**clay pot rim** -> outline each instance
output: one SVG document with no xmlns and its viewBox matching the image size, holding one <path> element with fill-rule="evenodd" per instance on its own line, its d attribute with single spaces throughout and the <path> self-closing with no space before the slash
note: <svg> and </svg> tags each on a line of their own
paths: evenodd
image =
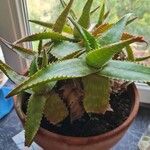
<svg viewBox="0 0 150 150">
<path fill-rule="evenodd" d="M 120 133 L 125 130 L 125 129 L 129 127 L 130 124 L 134 119 L 135 118 L 139 108 L 139 97 L 137 89 L 134 83 L 129 86 L 129 91 L 133 92 L 132 93 L 131 98 L 133 102 L 132 103 L 132 108 L 129 116 L 121 125 L 114 129 L 110 131 L 103 134 L 98 135 L 94 136 L 84 137 L 78 137 L 68 136 L 62 135 L 48 131 L 45 129 L 40 127 L 38 134 L 45 134 L 49 136 L 51 138 L 58 141 L 62 142 L 62 141 L 67 143 L 69 144 L 84 145 L 86 144 L 88 140 L 88 144 L 98 143 L 96 142 L 99 141 L 105 141 L 109 138 L 113 138 L 115 135 Z M 24 119 L 22 115 L 18 114 L 23 123 L 24 121 Z M 14 97 L 15 101 L 16 101 L 16 96 L 15 99 Z"/>
</svg>

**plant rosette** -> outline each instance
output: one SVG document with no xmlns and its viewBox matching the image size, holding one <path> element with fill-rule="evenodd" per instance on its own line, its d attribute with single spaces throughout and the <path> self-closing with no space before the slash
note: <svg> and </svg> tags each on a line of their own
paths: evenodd
<svg viewBox="0 0 150 150">
<path fill-rule="evenodd" d="M 135 59 L 131 44 L 137 42 L 145 42 L 142 36 L 135 36 L 129 33 L 124 32 L 126 26 L 136 19 L 131 14 L 127 14 L 121 18 L 118 22 L 111 23 L 105 22 L 110 12 L 105 10 L 105 3 L 101 6 L 99 18 L 95 25 L 91 29 L 91 15 L 99 9 L 91 10 L 93 0 L 87 0 L 81 15 L 78 20 L 72 7 L 74 0 L 70 0 L 68 4 L 64 1 L 60 0 L 61 4 L 64 9 L 60 14 L 55 23 L 50 23 L 33 20 L 29 20 L 33 23 L 45 27 L 45 31 L 27 36 L 11 43 L 2 38 L 0 40 L 4 44 L 12 51 L 31 62 L 30 66 L 26 75 L 21 75 L 16 72 L 6 64 L 0 61 L 0 68 L 10 80 L 14 82 L 17 86 L 6 96 L 9 97 L 16 95 L 15 100 L 15 107 L 24 125 L 25 131 L 25 145 L 30 146 L 34 140 L 45 149 L 79 150 L 83 148 L 89 150 L 107 149 L 114 145 L 123 135 L 137 114 L 139 104 L 137 91 L 133 82 L 143 82 L 149 84 L 150 78 L 150 68 L 139 63 L 139 62 L 149 58 L 149 57 Z M 36 51 L 22 47 L 18 44 L 25 42 L 32 42 L 35 41 L 40 41 Z"/>
</svg>

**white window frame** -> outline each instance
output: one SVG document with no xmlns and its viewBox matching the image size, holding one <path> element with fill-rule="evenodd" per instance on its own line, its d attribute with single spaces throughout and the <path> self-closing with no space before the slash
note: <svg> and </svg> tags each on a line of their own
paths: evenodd
<svg viewBox="0 0 150 150">
<path fill-rule="evenodd" d="M 27 7 L 26 0 L 0 0 L 0 36 L 1 36 L 11 42 L 13 42 L 21 37 L 29 34 L 30 33 L 28 20 Z M 21 58 L 17 55 L 9 50 L 3 45 L 2 44 L 2 48 L 6 62 L 11 66 L 17 71 L 21 73 L 23 73 L 27 68 L 27 64 L 25 60 Z M 145 84 L 139 84 L 138 82 L 137 86 L 139 91 L 141 102 L 144 103 L 149 104 L 150 102 L 150 87 Z M 23 46 L 30 47 L 32 46 L 27 44 Z"/>
<path fill-rule="evenodd" d="M 26 1 L 24 0 L 0 0 L 0 36 L 4 38 L 10 42 L 13 42 L 22 37 L 28 34 L 29 34 L 29 25 L 27 20 Z M 7 63 L 18 72 L 20 73 L 24 73 L 25 72 L 27 68 L 27 64 L 25 59 L 23 59 L 20 57 L 15 53 L 11 51 L 5 46 L 2 43 L 1 45 L 2 49 L 6 63 Z M 25 47 L 29 47 L 31 45 L 27 44 L 24 44 Z"/>
<path fill-rule="evenodd" d="M 148 84 L 136 83 L 136 85 L 138 89 L 140 98 L 140 102 L 144 104 L 150 104 L 150 86 L 146 85 Z"/>
</svg>

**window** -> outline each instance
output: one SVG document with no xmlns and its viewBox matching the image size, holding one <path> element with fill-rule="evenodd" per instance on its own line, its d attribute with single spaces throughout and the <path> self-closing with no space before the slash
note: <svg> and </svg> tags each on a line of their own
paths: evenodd
<svg viewBox="0 0 150 150">
<path fill-rule="evenodd" d="M 138 17 L 138 19 L 133 22 L 130 26 L 127 26 L 127 30 L 126 30 L 138 35 L 144 35 L 147 41 L 150 42 L 149 40 L 150 34 L 150 7 L 150 1 L 148 0 L 126 0 L 122 1 L 118 0 L 107 0 L 107 10 L 111 10 L 111 12 L 108 18 L 111 22 L 115 22 L 116 21 L 122 16 L 126 13 L 130 12 L 136 14 L 134 15 Z M 28 9 L 29 15 L 29 19 L 35 20 L 48 21 L 52 23 L 53 23 L 58 15 L 58 11 L 59 13 L 62 8 L 60 1 L 61 0 L 27 0 Z M 73 7 L 76 11 L 75 11 L 77 16 L 79 17 L 81 13 L 83 7 L 86 1 L 76 0 Z M 134 48 L 141 50 L 137 52 L 137 56 L 141 56 L 148 55 L 150 54 L 148 50 L 150 48 L 139 45 L 134 45 Z M 40 26 L 30 23 L 31 31 L 34 33 L 42 30 L 44 29 Z M 93 9 L 97 7 L 100 3 L 100 1 L 94 1 L 93 8 Z M 95 22 L 97 18 L 99 11 L 97 11 L 95 16 L 94 14 L 92 17 L 94 23 Z M 37 44 L 33 43 L 34 47 L 35 49 L 37 45 Z M 147 49 L 147 51 L 143 51 L 140 49 Z M 64 1 L 68 2 L 68 0 Z"/>
</svg>

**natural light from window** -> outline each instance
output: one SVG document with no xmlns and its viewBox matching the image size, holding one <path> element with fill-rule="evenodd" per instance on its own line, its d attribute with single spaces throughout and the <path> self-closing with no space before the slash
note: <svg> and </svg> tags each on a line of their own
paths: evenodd
<svg viewBox="0 0 150 150">
<path fill-rule="evenodd" d="M 107 10 L 111 10 L 111 13 L 108 18 L 111 22 L 115 22 L 116 21 L 122 16 L 126 13 L 130 12 L 136 14 L 134 15 L 138 17 L 131 25 L 127 27 L 126 31 L 131 31 L 136 35 L 144 35 L 146 40 L 150 43 L 150 38 L 149 40 L 150 34 L 150 0 L 122 0 L 124 1 L 116 0 L 107 0 Z M 53 23 L 57 17 L 59 13 L 63 8 L 60 2 L 60 0 L 27 0 L 29 19 L 41 21 L 47 21 Z M 134 44 L 133 47 L 134 48 L 139 50 L 135 52 L 137 56 L 146 56 L 150 55 L 150 54 L 149 50 L 150 46 L 146 47 L 146 46 Z M 76 0 L 73 8 L 76 12 L 76 16 L 79 17 L 82 10 L 83 6 L 86 1 Z M 33 33 L 42 31 L 43 29 L 41 26 L 30 23 L 31 32 Z M 93 5 L 93 9 L 100 5 L 100 1 L 96 0 L 95 0 Z M 95 19 L 98 14 L 99 10 L 91 17 L 94 18 L 92 21 L 93 23 L 96 21 Z M 33 45 L 34 49 L 36 49 L 38 44 L 34 42 Z M 68 0 L 64 1 L 68 3 Z"/>
</svg>

